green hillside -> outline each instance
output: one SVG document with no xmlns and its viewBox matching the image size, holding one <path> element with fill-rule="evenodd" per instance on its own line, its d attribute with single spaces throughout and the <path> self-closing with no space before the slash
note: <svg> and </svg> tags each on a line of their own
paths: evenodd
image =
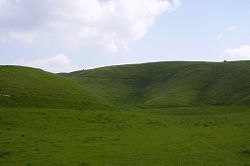
<svg viewBox="0 0 250 166">
<path fill-rule="evenodd" d="M 25 67 L 9 66 L 0 66 L 0 106 L 5 107 L 11 106 L 14 107 L 36 107 L 59 108 L 102 108 L 109 106 L 104 100 L 88 91 L 84 87 L 79 85 L 73 81 L 69 79 L 50 73 L 37 69 Z"/>
<path fill-rule="evenodd" d="M 210 62 L 163 62 L 140 64 L 105 67 L 89 70 L 79 71 L 63 75 L 74 80 L 98 94 L 117 106 L 130 106 L 153 107 L 166 107 L 208 105 L 250 105 L 250 61 L 239 61 L 237 62 L 224 62 L 220 63 Z"/>
<path fill-rule="evenodd" d="M 0 165 L 36 165 L 56 165 L 103 166 L 124 165 L 149 166 L 156 165 L 212 166 L 216 165 L 247 166 L 250 162 L 250 68 L 250 61 L 240 62 L 210 63 L 204 62 L 163 62 L 132 65 L 113 66 L 56 75 L 42 70 L 27 67 L 9 66 L 0 66 Z M 112 104 L 121 110 L 113 109 Z"/>
</svg>

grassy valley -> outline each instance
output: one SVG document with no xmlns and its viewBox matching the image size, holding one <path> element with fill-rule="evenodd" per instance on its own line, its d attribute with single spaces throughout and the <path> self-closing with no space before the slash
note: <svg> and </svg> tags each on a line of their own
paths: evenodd
<svg viewBox="0 0 250 166">
<path fill-rule="evenodd" d="M 216 165 L 249 166 L 250 158 L 250 61 L 217 63 L 211 62 L 163 62 L 105 67 L 68 73 L 52 74 L 39 69 L 15 66 L 0 66 L 0 165 L 41 166 L 45 165 L 106 166 L 117 165 L 146 166 L 159 165 L 212 166 Z"/>
</svg>

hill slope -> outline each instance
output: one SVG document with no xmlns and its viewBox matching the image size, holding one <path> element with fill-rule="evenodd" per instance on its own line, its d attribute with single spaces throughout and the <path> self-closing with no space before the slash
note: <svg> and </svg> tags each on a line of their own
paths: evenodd
<svg viewBox="0 0 250 166">
<path fill-rule="evenodd" d="M 62 108 L 104 108 L 109 106 L 104 100 L 90 92 L 83 87 L 71 80 L 60 76 L 37 69 L 25 67 L 9 66 L 0 66 L 0 106 L 10 106 L 39 107 Z"/>
<path fill-rule="evenodd" d="M 225 62 L 221 63 L 205 62 L 162 62 L 131 65 L 127 65 L 106 67 L 89 70 L 73 72 L 68 74 L 61 74 L 74 80 L 98 94 L 117 106 L 128 106 L 157 107 L 184 106 L 205 105 L 245 105 L 250 106 L 250 61 L 240 61 L 238 62 Z"/>
</svg>

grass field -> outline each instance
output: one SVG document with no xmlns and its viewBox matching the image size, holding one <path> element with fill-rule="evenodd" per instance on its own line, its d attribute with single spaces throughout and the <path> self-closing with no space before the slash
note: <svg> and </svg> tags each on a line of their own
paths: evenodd
<svg viewBox="0 0 250 166">
<path fill-rule="evenodd" d="M 75 166 L 148 166 L 176 166 L 250 166 L 250 61 L 234 62 L 215 63 L 209 62 L 164 62 L 106 67 L 69 73 L 54 74 L 38 69 L 16 66 L 0 66 L 0 166 L 52 166 L 56 165 Z"/>
<path fill-rule="evenodd" d="M 193 108 L 140 109 L 130 109 L 123 111 L 104 111 L 100 110 L 92 111 L 85 111 L 65 109 L 52 109 L 34 108 L 22 109 L 8 108 L 0 109 L 0 166 L 19 165 L 77 165 L 81 166 L 92 165 L 108 166 L 113 165 L 133 165 L 137 166 L 167 165 L 179 165 L 192 166 L 197 165 L 204 166 L 208 165 L 215 166 L 214 165 L 250 166 L 250 107 L 195 107 Z"/>
</svg>

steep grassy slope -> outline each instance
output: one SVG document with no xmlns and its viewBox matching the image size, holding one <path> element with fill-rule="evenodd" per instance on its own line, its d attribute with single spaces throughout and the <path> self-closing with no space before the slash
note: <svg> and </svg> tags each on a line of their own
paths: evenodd
<svg viewBox="0 0 250 166">
<path fill-rule="evenodd" d="M 130 65 L 115 66 L 99 68 L 91 70 L 79 71 L 63 75 L 72 79 L 92 90 L 114 104 L 120 106 L 133 106 L 135 105 L 144 107 L 147 106 L 158 107 L 181 106 L 206 105 L 250 105 L 250 61 L 241 61 L 237 62 L 226 62 L 222 63 L 202 62 L 164 62 Z"/>
<path fill-rule="evenodd" d="M 103 108 L 109 106 L 104 100 L 88 91 L 84 87 L 79 85 L 70 79 L 64 78 L 55 74 L 50 73 L 42 71 L 42 70 L 25 67 L 9 66 L 0 66 L 0 106 L 11 106 L 38 107 L 61 108 Z"/>
</svg>

